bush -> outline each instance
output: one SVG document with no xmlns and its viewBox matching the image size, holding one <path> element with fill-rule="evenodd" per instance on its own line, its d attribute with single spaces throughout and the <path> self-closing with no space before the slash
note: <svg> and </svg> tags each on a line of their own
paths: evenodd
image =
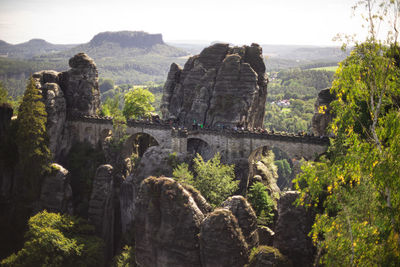
<svg viewBox="0 0 400 267">
<path fill-rule="evenodd" d="M 26 235 L 26 242 L 21 250 L 5 259 L 1 263 L 2 266 L 93 266 L 101 266 L 103 263 L 103 248 L 104 244 L 100 238 L 94 236 L 94 228 L 86 223 L 83 219 L 72 217 L 68 215 L 62 215 L 43 211 L 30 218 L 28 223 L 29 229 Z"/>
<path fill-rule="evenodd" d="M 239 181 L 235 181 L 234 169 L 234 165 L 225 165 L 220 162 L 221 157 L 218 152 L 213 158 L 205 162 L 201 156 L 202 155 L 197 154 L 193 161 L 194 165 L 195 178 L 193 180 L 193 174 L 188 170 L 188 165 L 184 163 L 179 165 L 178 167 L 174 169 L 173 175 L 177 180 L 191 185 L 201 192 L 201 193 L 213 207 L 220 205 L 223 201 L 237 190 Z"/>
<path fill-rule="evenodd" d="M 248 199 L 252 206 L 259 220 L 259 223 L 263 224 L 267 224 L 272 222 L 274 214 L 273 213 L 274 204 L 270 196 L 268 195 L 267 188 L 264 184 L 260 182 L 256 182 L 251 186 L 249 190 Z"/>
</svg>

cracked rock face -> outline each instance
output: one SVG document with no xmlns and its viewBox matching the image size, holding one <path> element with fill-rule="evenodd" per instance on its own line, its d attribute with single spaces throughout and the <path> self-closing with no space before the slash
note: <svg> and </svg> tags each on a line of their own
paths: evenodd
<svg viewBox="0 0 400 267">
<path fill-rule="evenodd" d="M 204 216 L 189 192 L 173 179 L 162 177 L 160 178 L 150 177 L 142 181 L 136 203 L 135 226 L 135 253 L 137 263 L 141 266 L 202 266 L 200 261 L 199 240 L 200 225 Z"/>
<path fill-rule="evenodd" d="M 262 127 L 265 110 L 265 103 L 267 95 L 267 88 L 268 80 L 265 73 L 265 67 L 262 55 L 262 48 L 256 44 L 240 47 L 231 47 L 227 44 L 216 44 L 204 49 L 199 55 L 191 57 L 186 63 L 183 69 L 173 62 L 171 66 L 166 83 L 164 87 L 161 110 L 164 119 L 174 118 L 181 124 L 189 126 L 194 122 L 210 126 L 227 126 Z"/>
<path fill-rule="evenodd" d="M 44 178 L 41 189 L 40 199 L 41 207 L 51 212 L 56 212 L 67 213 L 72 214 L 72 190 L 69 182 L 68 171 L 60 165 L 53 163 L 51 173 Z"/>
<path fill-rule="evenodd" d="M 247 243 L 250 250 L 258 245 L 259 240 L 257 228 L 257 218 L 255 213 L 251 206 L 246 199 L 242 196 L 238 195 L 239 196 L 232 196 L 222 203 L 222 207 L 231 211 L 233 215 L 237 218 L 239 226 L 241 229 L 244 237 Z"/>
</svg>

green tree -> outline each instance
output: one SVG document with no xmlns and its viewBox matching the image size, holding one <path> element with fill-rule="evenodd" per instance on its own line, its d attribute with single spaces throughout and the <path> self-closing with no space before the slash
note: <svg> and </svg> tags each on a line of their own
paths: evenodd
<svg viewBox="0 0 400 267">
<path fill-rule="evenodd" d="M 248 199 L 252 206 L 258 218 L 262 217 L 264 218 L 262 218 L 265 223 L 269 223 L 272 222 L 273 216 L 273 212 L 274 204 L 271 198 L 268 194 L 267 188 L 264 184 L 260 182 L 256 182 L 249 188 Z"/>
<path fill-rule="evenodd" d="M 127 119 L 131 118 L 136 119 L 144 117 L 149 116 L 152 111 L 154 111 L 154 107 L 151 105 L 154 101 L 154 95 L 146 89 L 140 88 L 135 88 L 124 95 L 124 99 L 125 101 L 123 110 L 123 114 Z"/>
<path fill-rule="evenodd" d="M 300 203 L 309 207 L 314 207 L 318 213 L 311 233 L 313 241 L 320 251 L 320 262 L 330 266 L 397 266 L 400 261 L 400 185 L 399 181 L 400 167 L 398 159 L 400 155 L 400 111 L 399 107 L 400 91 L 400 50 L 396 41 L 387 46 L 376 40 L 373 20 L 381 18 L 378 14 L 385 11 L 373 12 L 372 5 L 382 3 L 378 8 L 384 8 L 395 3 L 398 12 L 398 1 L 375 1 L 365 0 L 358 3 L 367 6 L 370 35 L 366 42 L 356 45 L 350 56 L 340 63 L 331 91 L 338 97 L 331 105 L 336 116 L 332 123 L 332 131 L 336 136 L 329 149 L 328 156 L 317 163 L 304 164 L 303 172 L 296 180 L 296 187 L 301 191 Z"/>
<path fill-rule="evenodd" d="M 221 157 L 218 152 L 213 158 L 208 161 L 204 161 L 201 155 L 197 154 L 193 161 L 194 165 L 195 178 L 193 179 L 193 175 L 188 169 L 188 164 L 182 164 L 174 169 L 174 176 L 178 181 L 182 181 L 191 185 L 201 192 L 201 193 L 213 207 L 220 205 L 224 200 L 235 192 L 238 188 L 238 181 L 235 181 L 234 169 L 234 165 L 225 165 L 220 162 Z"/>
<path fill-rule="evenodd" d="M 0 81 L 0 104 L 5 103 L 7 103 L 9 101 L 8 94 L 7 90 L 4 88 L 2 83 Z"/>
<path fill-rule="evenodd" d="M 82 219 L 71 217 L 65 214 L 63 215 L 43 211 L 30 218 L 28 224 L 29 228 L 26 234 L 26 241 L 22 249 L 16 253 L 1 261 L 2 266 L 24 267 L 33 266 L 99 266 L 103 265 L 103 244 L 102 240 L 94 235 L 94 227 L 87 224 Z"/>
<path fill-rule="evenodd" d="M 17 121 L 17 127 L 18 127 L 16 136 L 17 140 L 20 166 L 19 165 L 24 194 L 28 197 L 37 197 L 40 192 L 41 178 L 45 172 L 50 170 L 50 165 L 51 155 L 48 146 L 48 139 L 46 129 L 47 115 L 43 101 L 41 92 L 36 88 L 34 78 L 30 78 L 21 104 L 19 109 L 19 113 Z"/>
</svg>

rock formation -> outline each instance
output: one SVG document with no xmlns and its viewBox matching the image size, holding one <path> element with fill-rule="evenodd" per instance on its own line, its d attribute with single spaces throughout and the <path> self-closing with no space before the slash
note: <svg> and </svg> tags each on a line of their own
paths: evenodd
<svg viewBox="0 0 400 267">
<path fill-rule="evenodd" d="M 199 241 L 198 235 L 200 230 L 200 225 L 204 217 L 190 193 L 174 180 L 169 178 L 159 178 L 149 177 L 142 182 L 136 202 L 135 227 L 135 253 L 137 263 L 141 266 L 201 266 L 200 260 Z"/>
<path fill-rule="evenodd" d="M 329 134 L 329 132 L 327 128 L 333 117 L 333 114 L 331 114 L 331 109 L 330 104 L 335 98 L 335 96 L 330 93 L 330 88 L 328 88 L 320 91 L 318 95 L 317 100 L 315 104 L 315 111 L 314 115 L 312 119 L 312 130 L 315 136 L 325 136 Z M 320 108 L 321 110 L 323 113 L 320 112 Z"/>
<path fill-rule="evenodd" d="M 119 205 L 114 204 L 118 194 L 116 189 L 119 183 L 114 181 L 115 177 L 113 175 L 113 167 L 107 164 L 99 166 L 94 177 L 91 195 L 89 205 L 88 216 L 89 222 L 95 226 L 96 232 L 104 241 L 106 246 L 105 249 L 105 258 L 107 263 L 112 258 L 114 251 L 115 240 L 114 239 L 117 233 L 115 231 L 115 226 L 116 220 L 115 215 L 119 213 Z"/>
<path fill-rule="evenodd" d="M 260 247 L 262 245 L 272 246 L 275 233 L 269 228 L 265 226 L 258 226 L 257 230 L 259 238 L 259 243 Z"/>
<path fill-rule="evenodd" d="M 69 65 L 71 68 L 69 71 L 62 73 L 61 80 L 61 87 L 63 90 L 66 98 L 68 111 L 72 114 L 94 115 L 99 110 L 100 104 L 100 93 L 98 85 L 98 73 L 97 68 L 93 60 L 89 56 L 84 53 L 80 53 L 69 59 Z"/>
<path fill-rule="evenodd" d="M 231 47 L 227 44 L 218 43 L 206 48 L 200 54 L 190 58 L 182 69 L 175 63 L 171 65 L 167 80 L 164 87 L 161 108 L 163 119 L 175 118 L 180 123 L 188 126 L 195 122 L 210 126 L 235 126 L 239 124 L 248 127 L 262 127 L 266 101 L 268 80 L 265 74 L 265 67 L 262 55 L 262 48 L 256 44 L 240 47 Z"/>
<path fill-rule="evenodd" d="M 45 209 L 50 212 L 65 213 L 73 214 L 72 197 L 72 190 L 69 182 L 68 171 L 60 165 L 56 164 L 52 164 L 51 169 L 51 173 L 45 177 L 42 183 L 40 198 L 40 205 L 42 209 Z"/>
<path fill-rule="evenodd" d="M 231 211 L 224 209 L 218 209 L 208 215 L 201 224 L 200 237 L 201 262 L 203 267 L 243 267 L 248 262 L 249 250 L 246 242 L 243 236 L 242 231 L 239 226 L 238 221 Z"/>
<path fill-rule="evenodd" d="M 63 72 L 49 71 L 43 71 L 35 73 L 32 75 L 36 82 L 37 88 L 41 89 L 47 113 L 47 130 L 49 137 L 49 148 L 52 153 L 53 157 L 57 162 L 60 158 L 62 153 L 66 154 L 71 144 L 71 133 L 69 133 L 65 123 L 67 115 L 95 115 L 100 106 L 100 95 L 98 87 L 98 75 L 96 66 L 93 60 L 84 53 L 79 53 L 70 59 L 69 63 L 72 68 L 68 71 Z"/>
<path fill-rule="evenodd" d="M 257 218 L 255 213 L 253 209 L 246 199 L 242 196 L 232 196 L 222 203 L 222 207 L 231 211 L 234 216 L 235 216 L 242 231 L 242 233 L 248 245 L 248 249 L 250 250 L 258 245 L 259 239 L 257 229 Z"/>
<path fill-rule="evenodd" d="M 296 266 L 312 266 L 315 250 L 312 244 L 311 238 L 307 235 L 311 231 L 311 227 L 313 223 L 313 216 L 302 206 L 297 207 L 294 203 L 300 194 L 295 191 L 289 191 L 282 195 L 278 202 L 278 219 L 275 228 L 274 247 L 278 249 L 283 254 L 287 256 L 292 262 L 296 263 Z"/>
<path fill-rule="evenodd" d="M 275 248 L 268 246 L 260 246 L 252 253 L 249 265 L 247 266 L 252 267 L 264 267 L 268 266 L 275 267 L 275 266 L 280 267 L 291 267 L 292 265 L 290 261 Z"/>
</svg>

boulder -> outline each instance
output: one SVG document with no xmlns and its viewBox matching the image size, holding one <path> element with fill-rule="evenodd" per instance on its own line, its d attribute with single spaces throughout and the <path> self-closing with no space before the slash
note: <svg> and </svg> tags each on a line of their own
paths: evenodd
<svg viewBox="0 0 400 267">
<path fill-rule="evenodd" d="M 201 224 L 200 239 L 201 262 L 203 267 L 242 267 L 248 262 L 249 250 L 246 242 L 239 225 L 238 221 L 231 211 L 224 209 L 218 209 L 207 215 L 207 216 Z"/>
<path fill-rule="evenodd" d="M 218 43 L 204 49 L 200 54 L 192 57 L 187 61 L 183 69 L 174 63 L 171 66 L 166 83 L 164 87 L 161 108 L 163 119 L 175 119 L 180 123 L 189 127 L 194 121 L 209 126 L 223 126 L 232 127 L 239 124 L 248 127 L 262 127 L 266 101 L 268 80 L 265 73 L 265 67 L 260 46 L 256 44 L 240 47 L 231 47 L 227 44 Z"/>
<path fill-rule="evenodd" d="M 68 171 L 59 164 L 53 163 L 51 166 L 51 173 L 44 178 L 42 184 L 40 196 L 40 205 L 41 209 L 45 209 L 50 212 L 63 213 L 67 213 L 72 214 L 73 210 L 72 201 L 72 190 L 69 182 Z"/>
<path fill-rule="evenodd" d="M 329 130 L 327 128 L 329 124 L 333 119 L 333 115 L 331 111 L 330 103 L 335 99 L 334 95 L 330 93 L 330 88 L 327 88 L 320 91 L 317 98 L 315 105 L 315 112 L 312 119 L 312 130 L 314 135 L 319 136 L 325 136 L 329 134 Z M 322 114 L 320 111 L 323 110 Z"/>
<path fill-rule="evenodd" d="M 135 254 L 137 263 L 141 266 L 202 266 L 200 260 L 199 239 L 200 225 L 204 216 L 189 192 L 173 179 L 162 177 L 160 178 L 150 177 L 142 181 L 136 203 L 136 208 L 134 225 L 135 233 Z"/>
<path fill-rule="evenodd" d="M 269 228 L 265 226 L 258 226 L 257 230 L 259 238 L 259 243 L 260 247 L 262 245 L 272 246 L 273 244 L 274 237 L 275 233 Z"/>
<path fill-rule="evenodd" d="M 275 248 L 268 246 L 260 246 L 254 251 L 253 251 L 251 256 L 250 257 L 250 262 L 248 266 L 251 267 L 291 267 L 292 265 L 290 261 Z"/>
<path fill-rule="evenodd" d="M 283 254 L 287 256 L 291 261 L 296 263 L 296 266 L 312 266 L 315 251 L 315 247 L 312 245 L 312 241 L 308 234 L 311 230 L 314 218 L 313 215 L 301 206 L 296 206 L 294 203 L 300 194 L 295 191 L 288 191 L 282 195 L 278 202 L 278 217 L 275 228 L 275 235 L 273 245 L 276 248 Z"/>
<path fill-rule="evenodd" d="M 242 231 L 242 233 L 248 245 L 248 249 L 250 250 L 258 245 L 259 239 L 257 229 L 257 217 L 253 209 L 246 199 L 242 196 L 234 196 L 230 197 L 222 203 L 222 207 L 231 211 L 234 216 L 235 216 Z"/>
</svg>

